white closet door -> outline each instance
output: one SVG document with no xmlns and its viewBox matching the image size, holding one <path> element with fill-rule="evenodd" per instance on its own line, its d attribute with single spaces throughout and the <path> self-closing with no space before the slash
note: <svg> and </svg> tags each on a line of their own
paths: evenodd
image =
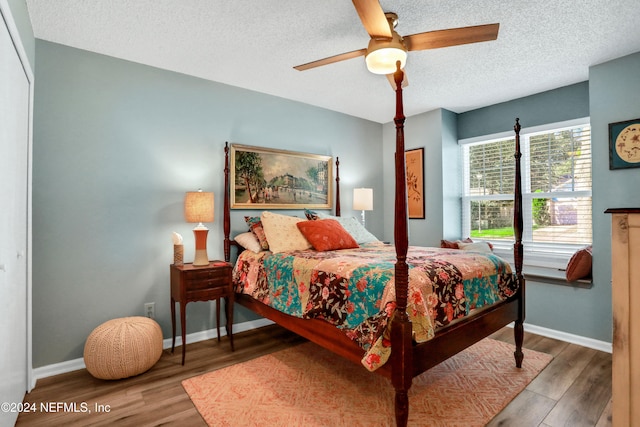
<svg viewBox="0 0 640 427">
<path fill-rule="evenodd" d="M 0 402 L 19 405 L 28 389 L 28 343 L 27 318 L 29 311 L 27 272 L 28 229 L 29 135 L 30 93 L 29 78 L 23 67 L 6 22 L 8 11 L 3 7 L 0 16 L 0 283 Z M 0 411 L 0 425 L 13 425 L 18 415 L 11 406 Z"/>
</svg>

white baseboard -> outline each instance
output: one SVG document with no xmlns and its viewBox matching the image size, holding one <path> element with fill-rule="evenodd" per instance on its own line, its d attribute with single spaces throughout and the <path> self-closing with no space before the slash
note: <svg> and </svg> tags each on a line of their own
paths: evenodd
<svg viewBox="0 0 640 427">
<path fill-rule="evenodd" d="M 76 359 L 49 365 L 33 369 L 31 378 L 32 378 L 31 390 L 35 387 L 37 380 L 44 378 L 74 371 L 86 368 L 83 357 Z M 238 333 L 272 324 L 274 323 L 270 320 L 266 319 L 258 319 L 251 321 L 245 322 L 233 325 L 233 332 Z M 217 337 L 217 333 L 216 328 L 204 331 L 198 332 L 187 335 L 186 340 L 187 344 L 211 339 Z M 171 348 L 172 341 L 171 337 L 163 340 L 163 349 Z M 176 336 L 176 346 L 182 345 L 182 336 Z M 220 336 L 226 336 L 226 328 L 220 327 Z"/>
<path fill-rule="evenodd" d="M 610 353 L 612 352 L 612 344 L 605 342 L 568 333 L 528 324 L 525 323 L 524 327 L 525 331 L 551 338 Z M 45 366 L 33 369 L 33 373 L 32 377 L 33 381 L 31 388 L 35 387 L 37 380 L 44 378 L 86 368 L 83 358 L 76 359 Z M 238 324 L 234 324 L 234 333 L 238 333 L 272 324 L 274 323 L 267 319 L 259 319 Z M 188 344 L 218 337 L 215 329 L 205 330 L 187 335 L 186 340 Z M 168 338 L 163 340 L 163 349 L 170 348 L 172 339 Z M 182 345 L 182 338 L 179 336 L 176 336 L 176 346 Z M 221 336 L 226 335 L 226 330 L 223 326 L 221 329 Z M 513 327 L 513 323 L 509 326 Z"/>
<path fill-rule="evenodd" d="M 525 321 L 524 328 L 525 331 L 538 335 L 547 337 L 597 350 L 609 353 L 612 353 L 612 344 L 607 342 L 559 331 L 534 325 L 528 324 Z M 513 327 L 513 323 L 508 326 Z"/>
<path fill-rule="evenodd" d="M 232 325 L 234 334 L 273 324 L 273 321 L 264 318 Z M 210 339 L 217 338 L 217 333 L 216 329 L 209 329 L 209 330 L 197 332 L 191 334 L 187 334 L 186 341 L 189 344 Z M 163 349 L 171 348 L 172 339 L 168 338 L 163 340 Z M 182 346 L 182 336 L 176 336 L 176 346 Z M 220 329 L 220 336 L 226 336 L 226 329 L 223 325 Z"/>
</svg>

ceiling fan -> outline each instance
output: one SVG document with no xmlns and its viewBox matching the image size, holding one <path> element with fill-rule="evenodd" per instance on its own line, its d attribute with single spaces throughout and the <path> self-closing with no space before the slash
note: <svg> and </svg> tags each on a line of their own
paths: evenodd
<svg viewBox="0 0 640 427">
<path fill-rule="evenodd" d="M 497 38 L 499 27 L 498 23 L 425 32 L 402 37 L 395 30 L 398 20 L 397 14 L 389 12 L 385 13 L 377 0 L 352 0 L 363 25 L 371 38 L 367 48 L 344 53 L 296 66 L 296 70 L 302 71 L 365 55 L 366 67 L 374 74 L 386 74 L 391 84 L 395 87 L 392 74 L 396 71 L 398 60 L 402 69 L 405 65 L 408 51 L 425 50 L 493 40 Z M 406 76 L 402 85 L 406 86 Z"/>
</svg>

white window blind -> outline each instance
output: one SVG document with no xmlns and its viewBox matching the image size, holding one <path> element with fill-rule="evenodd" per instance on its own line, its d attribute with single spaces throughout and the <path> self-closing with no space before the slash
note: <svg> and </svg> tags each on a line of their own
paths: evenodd
<svg viewBox="0 0 640 427">
<path fill-rule="evenodd" d="M 536 253 L 539 258 L 555 259 L 560 265 L 578 248 L 592 243 L 591 163 L 591 139 L 588 121 L 578 124 L 573 123 L 569 126 L 550 126 L 521 132 L 523 210 L 524 218 L 523 240 L 525 244 L 525 252 Z M 512 132 L 510 136 L 461 141 L 464 161 L 463 232 L 472 238 L 491 241 L 498 247 L 508 248 L 514 242 L 513 221 L 513 204 L 515 160 L 514 156 L 515 140 Z"/>
</svg>

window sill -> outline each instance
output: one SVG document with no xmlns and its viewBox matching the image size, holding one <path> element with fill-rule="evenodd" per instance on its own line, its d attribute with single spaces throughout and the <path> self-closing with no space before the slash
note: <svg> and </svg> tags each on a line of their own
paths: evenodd
<svg viewBox="0 0 640 427">
<path fill-rule="evenodd" d="M 582 279 L 570 282 L 566 280 L 566 274 L 565 270 L 552 268 L 528 266 L 523 266 L 523 273 L 526 280 L 532 281 L 581 288 L 588 289 L 592 288 L 593 284 L 592 279 Z"/>
</svg>

